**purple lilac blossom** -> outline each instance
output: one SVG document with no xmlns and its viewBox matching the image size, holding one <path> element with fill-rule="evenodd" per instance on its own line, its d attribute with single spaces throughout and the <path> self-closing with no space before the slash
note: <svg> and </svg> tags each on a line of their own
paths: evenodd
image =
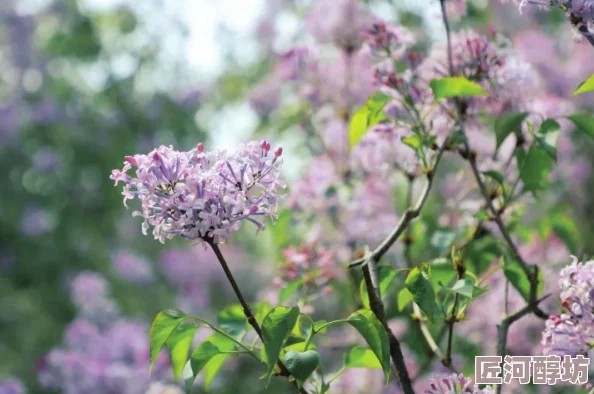
<svg viewBox="0 0 594 394">
<path fill-rule="evenodd" d="M 26 394 L 27 390 L 21 381 L 15 378 L 8 378 L 0 382 L 0 394 Z"/>
<path fill-rule="evenodd" d="M 282 198 L 277 188 L 285 186 L 279 178 L 282 148 L 272 151 L 269 143 L 252 141 L 231 153 L 227 151 L 205 152 L 202 144 L 187 152 L 174 151 L 172 147 L 162 146 L 146 155 L 140 154 L 125 157 L 123 170 L 113 170 L 111 177 L 117 185 L 120 181 L 124 183 L 124 203 L 136 197 L 140 200 L 142 211 L 135 211 L 132 216 L 143 216 L 142 228 L 144 235 L 152 225 L 154 238 L 163 243 L 176 235 L 203 243 L 222 243 L 228 240 L 232 232 L 237 231 L 244 220 L 256 225 L 258 231 L 264 229 L 265 216 L 275 219 L 278 201 Z M 126 174 L 130 169 L 134 169 L 136 177 Z"/>
<path fill-rule="evenodd" d="M 152 282 L 153 278 L 153 271 L 149 262 L 142 257 L 131 251 L 127 250 L 117 250 L 112 256 L 112 262 L 115 272 L 129 282 L 139 284 L 146 284 Z"/>
<path fill-rule="evenodd" d="M 594 337 L 594 260 L 583 263 L 578 261 L 577 257 L 572 257 L 573 261 L 570 265 L 561 270 L 559 284 L 561 290 L 560 297 L 564 311 L 559 315 L 551 315 L 547 321 L 542 336 L 543 352 L 546 356 L 550 354 L 559 355 L 569 355 L 573 356 L 586 353 L 591 349 Z"/>
<path fill-rule="evenodd" d="M 452 375 L 440 376 L 436 376 L 429 382 L 429 388 L 425 390 L 425 394 L 493 394 L 494 392 L 492 388 L 488 387 L 481 389 L 474 385 L 471 379 L 467 378 L 462 375 L 450 374 Z"/>
</svg>

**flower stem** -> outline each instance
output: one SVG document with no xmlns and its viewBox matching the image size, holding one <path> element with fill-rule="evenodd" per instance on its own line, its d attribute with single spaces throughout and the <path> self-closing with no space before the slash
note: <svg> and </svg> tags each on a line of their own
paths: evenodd
<svg viewBox="0 0 594 394">
<path fill-rule="evenodd" d="M 211 241 L 207 241 L 213 250 L 221 266 L 239 301 L 243 308 L 244 313 L 249 323 L 254 329 L 260 339 L 264 342 L 262 329 L 254 316 L 248 303 L 244 297 L 235 279 L 229 268 L 227 263 L 220 249 L 217 244 Z M 276 364 L 279 367 L 281 376 L 290 377 L 291 373 L 279 359 Z M 299 393 L 304 394 L 309 394 L 303 387 L 299 388 L 296 381 L 292 380 Z"/>
</svg>

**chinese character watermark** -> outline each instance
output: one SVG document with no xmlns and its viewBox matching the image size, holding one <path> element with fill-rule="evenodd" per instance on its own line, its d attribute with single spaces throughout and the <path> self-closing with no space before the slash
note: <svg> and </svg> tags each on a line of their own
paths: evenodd
<svg viewBox="0 0 594 394">
<path fill-rule="evenodd" d="M 517 382 L 521 384 L 529 384 L 531 380 L 535 384 L 542 384 L 552 385 L 564 382 L 576 385 L 586 384 L 588 380 L 588 368 L 591 360 L 580 355 L 575 357 L 567 356 L 524 356 L 508 356 L 503 359 L 499 356 L 479 356 L 475 358 L 475 384 L 497 384 Z"/>
</svg>

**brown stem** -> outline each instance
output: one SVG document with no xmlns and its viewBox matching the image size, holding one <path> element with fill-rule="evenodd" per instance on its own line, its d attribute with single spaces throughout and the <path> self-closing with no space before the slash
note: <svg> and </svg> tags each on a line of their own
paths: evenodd
<svg viewBox="0 0 594 394">
<path fill-rule="evenodd" d="M 220 249 L 217 244 L 211 241 L 207 241 L 213 250 L 221 266 L 239 301 L 243 308 L 244 313 L 249 323 L 255 330 L 259 338 L 263 341 L 263 335 L 262 330 L 252 312 L 248 303 L 244 297 L 228 266 L 228 265 Z M 290 377 L 291 373 L 279 359 L 276 364 L 279 367 L 281 376 Z M 292 381 L 300 394 L 309 394 L 303 387 L 299 388 L 296 381 Z"/>
<path fill-rule="evenodd" d="M 364 264 L 362 268 L 365 282 L 367 287 L 367 291 L 369 299 L 370 308 L 383 325 L 389 337 L 390 352 L 391 358 L 397 372 L 397 379 L 405 394 L 415 394 L 412 384 L 404 359 L 400 343 L 387 324 L 383 302 L 379 296 L 374 284 L 369 264 Z"/>
</svg>

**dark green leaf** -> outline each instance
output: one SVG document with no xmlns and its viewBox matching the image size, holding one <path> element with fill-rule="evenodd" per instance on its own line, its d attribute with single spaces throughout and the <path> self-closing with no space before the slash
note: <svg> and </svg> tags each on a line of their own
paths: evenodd
<svg viewBox="0 0 594 394">
<path fill-rule="evenodd" d="M 433 318 L 435 303 L 435 295 L 433 287 L 431 283 L 424 272 L 415 267 L 409 274 L 405 281 L 405 287 L 412 293 L 414 302 L 425 312 L 430 319 Z"/>
<path fill-rule="evenodd" d="M 509 281 L 514 287 L 520 293 L 524 299 L 528 302 L 530 297 L 530 283 L 526 275 L 519 262 L 514 260 L 510 261 L 505 260 L 504 267 L 504 273 L 506 277 Z M 544 279 L 542 274 L 542 270 L 539 270 L 537 293 L 537 295 L 541 294 L 543 289 L 544 283 Z M 534 266 L 530 266 L 529 265 L 530 269 L 534 269 Z"/>
<path fill-rule="evenodd" d="M 559 131 L 561 127 L 559 123 L 555 120 L 550 118 L 543 121 L 539 129 L 539 134 L 546 134 L 550 132 L 554 132 Z"/>
<path fill-rule="evenodd" d="M 371 310 L 363 309 L 353 313 L 347 320 L 348 323 L 356 329 L 363 337 L 381 364 L 387 383 L 389 379 L 390 367 L 390 348 L 388 335 L 383 325 L 376 317 Z"/>
<path fill-rule="evenodd" d="M 263 340 L 265 346 L 268 365 L 268 369 L 267 376 L 270 377 L 279 358 L 281 350 L 285 345 L 297 321 L 299 314 L 299 307 L 290 308 L 279 306 L 272 309 L 265 317 L 262 324 Z"/>
<path fill-rule="evenodd" d="M 345 354 L 344 363 L 345 367 L 350 368 L 368 368 L 381 369 L 382 367 L 380 362 L 375 354 L 371 349 L 358 346 L 354 346 L 350 351 Z"/>
<path fill-rule="evenodd" d="M 197 328 L 196 324 L 189 322 L 181 322 L 171 333 L 166 343 L 171 355 L 171 359 L 175 380 L 178 380 L 188 360 L 190 349 L 195 332 Z"/>
<path fill-rule="evenodd" d="M 435 79 L 430 82 L 430 86 L 433 91 L 436 101 L 437 101 L 443 98 L 460 97 L 475 96 L 487 96 L 489 95 L 481 86 L 462 77 L 448 77 L 440 79 Z"/>
<path fill-rule="evenodd" d="M 205 374 L 205 385 L 207 390 L 216 375 L 220 370 L 229 355 L 221 352 L 229 352 L 235 350 L 235 345 L 233 341 L 221 334 L 217 333 L 211 335 L 208 339 L 197 347 L 190 357 L 189 368 L 186 364 L 183 374 L 187 393 L 191 392 L 194 381 L 197 375 L 204 369 Z"/>
<path fill-rule="evenodd" d="M 233 337 L 239 339 L 243 337 L 247 331 L 248 327 L 248 321 L 240 304 L 234 304 L 221 311 L 216 318 L 221 329 Z"/>
<path fill-rule="evenodd" d="M 538 144 L 532 144 L 527 153 L 522 149 L 516 149 L 516 157 L 520 174 L 520 178 L 523 182 L 525 191 L 535 192 L 543 189 L 546 185 L 548 181 L 548 177 L 553 167 L 553 161 L 548 152 Z"/>
<path fill-rule="evenodd" d="M 594 118 L 591 113 L 584 112 L 582 113 L 577 113 L 566 117 L 573 122 L 577 128 L 583 131 L 591 137 L 594 138 Z"/>
<path fill-rule="evenodd" d="M 524 112 L 520 113 L 516 112 L 510 112 L 502 115 L 496 118 L 494 125 L 496 136 L 496 149 L 498 150 L 501 145 L 508 135 L 516 131 L 520 130 L 522 124 L 528 115 L 528 113 Z"/>
<path fill-rule="evenodd" d="M 502 184 L 504 183 L 504 178 L 503 174 L 497 171 L 486 171 L 482 173 L 483 175 L 492 179 L 496 181 L 497 183 Z"/>
<path fill-rule="evenodd" d="M 320 364 L 320 356 L 318 352 L 313 350 L 307 350 L 303 352 L 299 352 L 294 350 L 290 350 L 285 354 L 284 363 L 294 377 L 302 383 L 309 377 Z"/>
<path fill-rule="evenodd" d="M 173 330 L 182 322 L 186 319 L 186 314 L 180 310 L 176 309 L 166 309 L 157 314 L 152 324 L 149 332 L 150 342 L 150 354 L 151 352 L 150 371 L 151 371 L 158 356 L 162 348 L 166 343 Z"/>
</svg>

